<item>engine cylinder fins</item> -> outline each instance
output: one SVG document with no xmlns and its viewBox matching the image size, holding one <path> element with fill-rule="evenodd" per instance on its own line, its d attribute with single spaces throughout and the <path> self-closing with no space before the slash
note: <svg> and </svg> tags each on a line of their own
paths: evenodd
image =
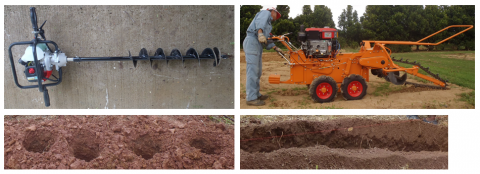
<svg viewBox="0 0 480 174">
<path fill-rule="evenodd" d="M 184 59 L 197 59 L 199 64 L 200 64 L 200 58 L 197 52 L 194 48 L 189 48 L 187 51 L 185 57 L 184 55 Z"/>
<path fill-rule="evenodd" d="M 215 60 L 213 64 L 214 68 L 215 67 L 220 64 L 221 57 L 220 57 L 221 55 L 220 50 L 216 47 L 214 47 L 213 50 L 215 54 L 216 55 L 214 60 Z"/>
</svg>

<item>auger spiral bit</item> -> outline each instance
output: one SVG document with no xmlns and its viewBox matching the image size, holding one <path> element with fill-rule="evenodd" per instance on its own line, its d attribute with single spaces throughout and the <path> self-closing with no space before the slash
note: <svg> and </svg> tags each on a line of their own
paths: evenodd
<svg viewBox="0 0 480 174">
<path fill-rule="evenodd" d="M 151 67 L 154 60 L 165 60 L 167 64 L 171 60 L 181 60 L 184 65 L 185 60 L 189 59 L 198 60 L 199 64 L 201 59 L 214 59 L 214 63 L 213 66 L 216 66 L 220 64 L 220 58 L 225 58 L 229 57 L 228 55 L 220 56 L 220 50 L 215 47 L 213 49 L 209 48 L 204 49 L 201 55 L 198 55 L 195 49 L 191 48 L 187 50 L 186 55 L 182 55 L 178 49 L 174 49 L 171 51 L 169 56 L 166 56 L 162 48 L 158 48 L 153 56 L 148 56 L 148 51 L 144 48 L 141 49 L 138 56 L 131 56 L 130 50 L 128 57 L 83 57 L 67 58 L 67 61 L 81 62 L 86 61 L 125 61 L 129 60 L 133 62 L 135 68 L 138 61 L 145 60 L 149 60 Z"/>
</svg>

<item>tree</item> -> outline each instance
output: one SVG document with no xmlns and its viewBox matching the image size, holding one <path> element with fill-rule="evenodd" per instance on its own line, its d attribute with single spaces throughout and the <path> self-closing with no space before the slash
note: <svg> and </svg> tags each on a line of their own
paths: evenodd
<svg viewBox="0 0 480 174">
<path fill-rule="evenodd" d="M 356 10 L 354 10 L 352 14 L 353 7 L 350 5 L 348 5 L 346 11 L 344 8 L 341 14 L 338 18 L 339 22 L 338 21 L 339 39 L 341 45 L 352 47 L 358 47 L 361 40 L 362 28 L 358 18 L 358 14 Z"/>
<path fill-rule="evenodd" d="M 425 18 L 425 11 L 422 5 L 407 5 L 409 6 L 405 6 L 406 13 L 405 11 L 405 13 L 407 18 L 406 21 L 406 30 L 408 31 L 409 35 L 409 37 L 405 39 L 408 41 L 417 41 L 425 37 L 428 33 L 425 32 L 427 27 L 428 27 L 428 22 Z M 416 45 L 416 50 L 419 50 L 420 45 Z"/>
<path fill-rule="evenodd" d="M 355 10 L 353 13 L 353 22 L 354 24 L 359 22 L 358 15 L 357 11 Z"/>
<path fill-rule="evenodd" d="M 307 16 L 311 14 L 312 13 L 311 6 L 309 5 L 304 5 L 303 8 L 302 13 L 303 15 L 307 15 Z"/>
<path fill-rule="evenodd" d="M 331 11 L 327 6 L 321 5 L 315 5 L 313 13 L 311 14 L 309 19 L 311 20 L 311 27 L 313 27 L 322 28 L 327 26 L 331 28 L 335 28 L 335 24 L 333 20 L 333 16 Z"/>
<path fill-rule="evenodd" d="M 444 11 L 443 7 L 434 5 L 428 5 L 426 6 L 425 7 L 425 14 L 424 16 L 427 22 L 428 26 L 428 27 L 425 28 L 425 32 L 426 34 L 430 34 L 440 30 L 448 26 L 448 18 Z M 443 32 L 433 36 L 426 40 L 426 41 L 431 43 L 441 41 L 441 40 L 445 34 L 445 32 Z M 434 47 L 429 45 L 429 49 L 433 49 Z"/>
<path fill-rule="evenodd" d="M 284 34 L 290 32 L 294 33 L 296 31 L 298 32 L 299 29 L 296 29 L 294 24 L 292 20 L 286 19 L 279 19 L 275 24 L 273 27 L 272 32 L 272 34 L 279 35 Z M 292 35 L 287 36 L 292 40 L 294 40 L 296 37 L 297 36 L 292 34 Z"/>
<path fill-rule="evenodd" d="M 464 6 L 457 5 L 453 5 L 455 6 L 441 6 L 444 10 L 445 13 L 447 17 L 448 25 L 474 25 L 474 17 L 475 15 L 474 10 L 474 6 L 462 5 Z M 461 46 L 470 47 L 471 47 L 471 43 L 470 41 L 474 40 L 474 30 L 472 29 L 465 33 L 457 36 L 453 38 L 446 42 L 453 44 L 452 48 L 458 50 Z M 446 37 L 457 33 L 466 28 L 449 28 L 446 33 Z M 467 42 L 469 46 L 465 46 L 467 45 Z"/>
<path fill-rule="evenodd" d="M 289 19 L 290 7 L 287 5 L 277 5 L 276 7 L 277 11 L 281 14 L 281 18 L 279 19 Z"/>
<path fill-rule="evenodd" d="M 262 9 L 262 6 L 260 5 L 242 5 L 240 8 L 240 33 L 241 45 L 243 45 L 243 42 L 246 36 L 246 31 L 256 14 L 257 13 Z"/>
</svg>

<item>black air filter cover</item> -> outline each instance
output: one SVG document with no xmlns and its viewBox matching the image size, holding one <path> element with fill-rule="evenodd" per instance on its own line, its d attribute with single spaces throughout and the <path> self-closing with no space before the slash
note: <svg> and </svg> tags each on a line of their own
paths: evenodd
<svg viewBox="0 0 480 174">
<path fill-rule="evenodd" d="M 310 40 L 321 40 L 321 36 L 320 38 L 321 34 L 320 36 L 321 33 L 317 31 L 308 31 L 306 32 L 307 36 L 307 39 Z"/>
</svg>

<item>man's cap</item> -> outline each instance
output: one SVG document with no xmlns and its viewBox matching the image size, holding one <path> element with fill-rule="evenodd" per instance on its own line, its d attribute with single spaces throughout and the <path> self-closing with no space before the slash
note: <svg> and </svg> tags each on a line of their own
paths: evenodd
<svg viewBox="0 0 480 174">
<path fill-rule="evenodd" d="M 268 8 L 265 10 L 272 11 L 272 10 L 275 11 L 277 14 L 277 19 L 274 20 L 278 20 L 281 16 L 281 14 L 273 7 L 269 8 Z"/>
</svg>

